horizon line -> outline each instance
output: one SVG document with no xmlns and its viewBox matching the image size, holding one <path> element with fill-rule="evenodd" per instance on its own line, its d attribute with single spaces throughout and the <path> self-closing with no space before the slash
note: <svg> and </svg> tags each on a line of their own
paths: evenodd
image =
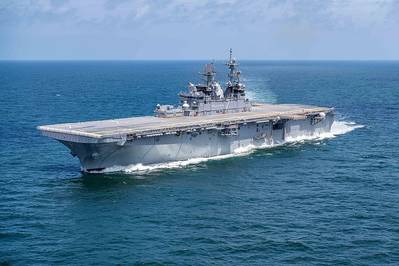
<svg viewBox="0 0 399 266">
<path fill-rule="evenodd" d="M 0 61 L 50 61 L 48 62 L 55 61 L 111 61 L 224 61 L 228 60 L 227 58 L 223 59 L 171 59 L 173 58 L 167 59 L 105 59 L 49 59 L 4 59 L 0 58 Z M 237 58 L 238 61 L 353 61 L 399 61 L 399 59 L 380 59 L 376 58 L 364 59 L 311 59 L 255 59 Z"/>
</svg>

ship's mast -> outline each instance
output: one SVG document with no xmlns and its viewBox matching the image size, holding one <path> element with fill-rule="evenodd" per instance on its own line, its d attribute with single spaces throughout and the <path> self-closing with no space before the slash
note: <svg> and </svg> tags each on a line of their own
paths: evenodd
<svg viewBox="0 0 399 266">
<path fill-rule="evenodd" d="M 214 68 L 214 64 L 212 63 L 205 65 L 204 72 L 199 74 L 205 77 L 204 80 L 206 80 L 206 85 L 209 86 L 211 85 L 214 80 L 214 79 L 216 72 Z"/>
<path fill-rule="evenodd" d="M 232 83 L 239 83 L 240 81 L 240 76 L 241 72 L 238 69 L 238 65 L 239 65 L 236 61 L 236 59 L 232 57 L 232 48 L 230 48 L 230 53 L 229 60 L 226 64 L 230 70 L 229 75 L 228 73 L 229 81 Z"/>
</svg>

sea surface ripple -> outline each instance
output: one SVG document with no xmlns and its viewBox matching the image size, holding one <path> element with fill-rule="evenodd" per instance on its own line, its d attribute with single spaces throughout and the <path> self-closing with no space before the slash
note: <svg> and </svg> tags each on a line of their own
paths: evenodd
<svg viewBox="0 0 399 266">
<path fill-rule="evenodd" d="M 0 66 L 0 238 L 0 265 L 86 265 L 113 264 L 220 265 L 243 264 L 268 265 L 296 264 L 311 265 L 399 265 L 399 139 L 399 62 L 243 61 L 241 69 L 251 98 L 260 101 L 279 103 L 299 103 L 336 107 L 338 134 L 310 140 L 298 139 L 281 146 L 254 150 L 226 158 L 188 162 L 155 169 L 124 169 L 113 173 L 82 174 L 78 163 L 61 144 L 39 135 L 35 127 L 44 124 L 149 115 L 157 103 L 177 103 L 177 93 L 185 88 L 188 81 L 195 81 L 202 61 L 1 61 Z M 221 61 L 216 63 L 219 78 L 224 81 L 226 73 Z"/>
</svg>

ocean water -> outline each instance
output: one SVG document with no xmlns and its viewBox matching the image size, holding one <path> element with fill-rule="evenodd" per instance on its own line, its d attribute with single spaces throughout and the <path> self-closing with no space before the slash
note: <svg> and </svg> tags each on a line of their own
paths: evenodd
<svg viewBox="0 0 399 266">
<path fill-rule="evenodd" d="M 399 265 L 399 62 L 363 62 L 241 61 L 241 68 L 250 99 L 275 103 L 300 103 L 336 107 L 337 117 L 333 134 L 312 140 L 298 139 L 279 147 L 243 151 L 236 155 L 210 160 L 201 159 L 148 167 L 139 165 L 91 175 L 81 173 L 77 159 L 70 156 L 67 149 L 53 140 L 40 136 L 35 127 L 44 124 L 125 117 L 151 114 L 156 103 L 177 103 L 177 93 L 185 88 L 188 81 L 198 81 L 197 73 L 204 61 L 74 61 L 56 62 L 22 61 L 17 62 L 1 61 L 0 69 L 0 265 L 96 265 L 100 264 L 219 265 L 244 264 L 267 265 L 297 264 L 310 265 Z M 225 71 L 222 62 L 216 62 L 219 79 L 225 80 Z"/>
</svg>

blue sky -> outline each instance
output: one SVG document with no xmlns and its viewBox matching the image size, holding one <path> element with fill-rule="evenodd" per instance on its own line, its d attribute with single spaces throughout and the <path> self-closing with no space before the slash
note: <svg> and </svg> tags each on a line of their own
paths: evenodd
<svg viewBox="0 0 399 266">
<path fill-rule="evenodd" d="M 244 59 L 361 59 L 399 59 L 399 0 L 227 0 L 93 0 L 0 0 L 0 59 L 211 59 L 221 59 L 226 57 L 229 47 L 233 48 L 237 57 Z"/>
</svg>

